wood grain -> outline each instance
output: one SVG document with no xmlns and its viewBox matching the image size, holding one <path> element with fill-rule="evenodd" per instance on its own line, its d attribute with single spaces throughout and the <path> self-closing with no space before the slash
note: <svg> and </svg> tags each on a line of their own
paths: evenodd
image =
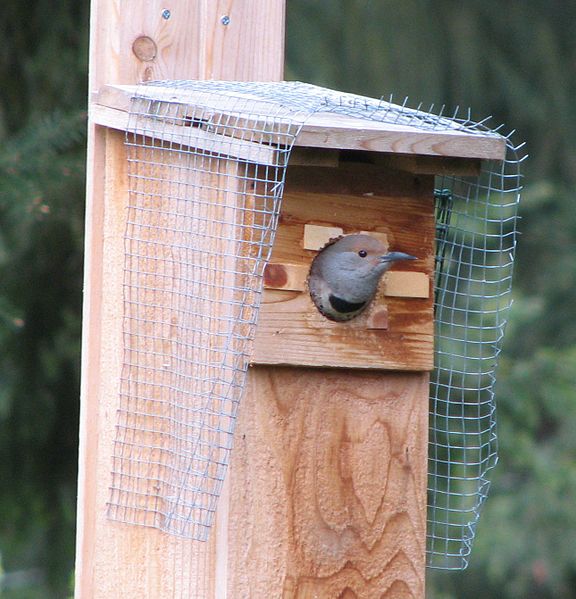
<svg viewBox="0 0 576 599">
<path fill-rule="evenodd" d="M 340 227 L 333 227 L 305 224 L 302 244 L 303 249 L 317 251 L 321 249 L 333 238 L 340 237 L 343 233 L 343 229 Z"/>
<path fill-rule="evenodd" d="M 134 85 L 141 81 L 169 79 L 214 79 L 251 80 L 257 74 L 257 80 L 278 80 L 282 78 L 284 50 L 283 32 L 285 19 L 284 0 L 269 0 L 264 6 L 260 0 L 198 0 L 190 1 L 174 0 L 168 4 L 159 0 L 147 0 L 145 7 L 136 0 L 100 0 L 92 5 L 90 88 L 91 93 L 108 84 Z M 140 60 L 133 50 L 134 41 L 146 35 L 156 46 L 157 52 L 152 60 Z M 231 18 L 226 27 L 220 19 L 226 14 Z M 163 18 L 163 12 L 167 7 L 170 11 L 169 19 Z"/>
<path fill-rule="evenodd" d="M 383 283 L 383 294 L 388 297 L 401 297 L 424 298 L 429 298 L 431 294 L 431 282 L 429 276 L 424 273 L 414 272 L 390 271 L 384 276 Z"/>
<path fill-rule="evenodd" d="M 231 472 L 231 484 L 238 494 L 230 507 L 230 583 L 236 597 L 247 599 L 342 599 L 393 599 L 404 598 L 422 599 L 424 591 L 426 504 L 426 460 L 428 409 L 428 375 L 412 374 L 254 367 L 241 410 Z"/>
</svg>

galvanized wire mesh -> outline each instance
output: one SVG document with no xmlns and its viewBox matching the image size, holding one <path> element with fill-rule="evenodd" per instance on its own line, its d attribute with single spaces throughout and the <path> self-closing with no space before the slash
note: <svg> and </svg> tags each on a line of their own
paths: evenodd
<svg viewBox="0 0 576 599">
<path fill-rule="evenodd" d="M 435 363 L 431 386 L 429 464 L 428 560 L 430 567 L 461 570 L 467 566 L 477 523 L 490 486 L 489 472 L 497 462 L 497 443 L 494 389 L 496 369 L 511 300 L 511 287 L 516 243 L 517 209 L 521 191 L 520 159 L 512 143 L 508 138 L 506 161 L 485 164 L 479 178 L 440 177 L 436 195 L 437 229 L 435 320 L 436 334 Z"/>
<path fill-rule="evenodd" d="M 236 411 L 242 392 L 260 298 L 263 269 L 273 243 L 289 152 L 302 125 L 311 114 L 323 112 L 432 131 L 460 131 L 472 135 L 501 136 L 485 124 L 454 113 L 449 117 L 424 110 L 296 83 L 156 82 L 141 87 L 133 102 L 126 141 L 129 152 L 129 213 L 126 237 L 124 363 L 109 515 L 116 520 L 154 526 L 185 537 L 206 539 L 230 455 Z M 484 164 L 480 177 L 445 177 L 437 179 L 437 237 L 435 301 L 436 330 L 435 365 L 431 385 L 429 465 L 428 564 L 440 568 L 465 568 L 497 453 L 494 392 L 495 373 L 510 302 L 520 184 L 518 148 L 507 138 L 507 160 Z"/>
<path fill-rule="evenodd" d="M 207 539 L 230 454 L 236 412 L 244 384 L 261 292 L 263 271 L 273 243 L 289 150 L 298 131 L 287 110 L 268 106 L 264 127 L 257 108 L 242 98 L 228 103 L 226 112 L 217 112 L 200 96 L 193 107 L 174 98 L 158 101 L 139 96 L 133 99 L 126 137 L 128 156 L 128 213 L 125 237 L 124 322 L 124 359 L 113 465 L 113 482 L 108 512 L 112 519 L 155 527 L 183 537 Z"/>
</svg>

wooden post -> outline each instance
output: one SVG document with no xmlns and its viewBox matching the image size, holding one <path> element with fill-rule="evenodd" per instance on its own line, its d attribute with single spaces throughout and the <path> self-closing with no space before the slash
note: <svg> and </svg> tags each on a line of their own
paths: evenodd
<svg viewBox="0 0 576 599">
<path fill-rule="evenodd" d="M 126 156 L 123 133 L 96 126 L 92 118 L 89 127 L 87 189 L 84 317 L 82 368 L 76 579 L 75 597 L 81 599 L 194 597 L 199 599 L 225 596 L 225 542 L 221 530 L 207 543 L 184 543 L 157 530 L 115 523 L 106 519 L 106 506 L 111 478 L 110 470 L 122 359 L 122 284 L 126 197 Z M 172 0 L 168 3 L 153 0 L 143 3 L 137 0 L 92 0 L 91 20 L 89 93 L 91 99 L 106 83 L 131 84 L 154 79 L 192 79 L 281 80 L 283 71 L 285 0 Z M 216 538 L 222 547 L 220 557 L 216 556 Z M 179 570 L 195 580 L 182 581 Z"/>
<path fill-rule="evenodd" d="M 127 172 L 123 133 L 95 125 L 91 120 L 89 138 L 87 231 L 76 589 L 76 599 L 146 598 L 161 599 L 176 597 L 202 599 L 423 598 L 425 537 L 428 400 L 428 373 L 363 371 L 361 355 L 355 354 L 355 368 L 317 369 L 302 366 L 280 367 L 263 358 L 251 369 L 248 387 L 240 409 L 232 462 L 218 510 L 217 523 L 208 543 L 185 541 L 152 529 L 111 522 L 106 515 L 122 355 L 122 291 Z M 209 78 L 239 80 L 280 80 L 283 74 L 284 0 L 174 0 L 168 3 L 127 0 L 93 0 L 90 61 L 90 93 L 94 94 L 106 84 L 133 84 L 144 79 Z M 317 181 L 317 196 L 303 195 L 304 207 L 314 207 L 326 184 L 345 186 L 328 197 L 347 195 L 357 218 L 360 198 L 372 196 L 373 189 L 343 192 L 360 184 L 330 178 Z M 303 198 L 297 181 L 288 180 L 286 192 L 289 207 Z M 431 233 L 428 219 L 426 260 L 431 273 Z M 373 214 L 368 212 L 358 226 L 374 230 Z M 421 195 L 431 201 L 429 178 Z M 310 219 L 325 220 L 320 206 Z M 416 350 L 417 370 L 426 370 Z M 404 342 L 413 332 L 405 331 L 397 337 Z"/>
</svg>

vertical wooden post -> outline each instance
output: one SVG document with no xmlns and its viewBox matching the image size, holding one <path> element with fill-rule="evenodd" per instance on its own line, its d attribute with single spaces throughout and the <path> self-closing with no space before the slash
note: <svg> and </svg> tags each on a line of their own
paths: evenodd
<svg viewBox="0 0 576 599">
<path fill-rule="evenodd" d="M 210 598 L 224 595 L 222 582 L 215 582 L 226 570 L 225 562 L 215 556 L 215 542 L 183 545 L 178 540 L 154 530 L 118 524 L 106 519 L 106 511 L 122 355 L 122 301 L 123 239 L 126 214 L 126 158 L 123 134 L 90 123 L 88 150 L 84 315 L 82 370 L 76 580 L 75 596 L 79 599 L 104 598 L 151 598 L 185 597 Z M 91 16 L 89 97 L 108 83 L 133 84 L 143 80 L 172 79 L 281 80 L 283 72 L 285 0 L 233 0 L 151 0 L 145 3 L 135 0 L 93 0 Z M 196 578 L 195 583 L 178 581 L 178 566 Z"/>
</svg>

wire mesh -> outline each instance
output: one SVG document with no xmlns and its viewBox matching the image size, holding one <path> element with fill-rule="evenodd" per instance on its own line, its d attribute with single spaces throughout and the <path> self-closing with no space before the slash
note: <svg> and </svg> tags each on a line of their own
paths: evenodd
<svg viewBox="0 0 576 599">
<path fill-rule="evenodd" d="M 429 465 L 428 563 L 432 568 L 461 569 L 467 566 L 478 520 L 490 486 L 489 472 L 497 463 L 497 443 L 494 389 L 497 364 L 511 301 L 511 287 L 516 243 L 517 209 L 521 191 L 520 162 L 517 151 L 508 138 L 506 161 L 486 163 L 479 177 L 469 178 L 452 177 L 438 178 L 436 198 L 437 235 L 435 301 L 435 367 L 431 381 Z"/>
<path fill-rule="evenodd" d="M 207 539 L 230 455 L 236 412 L 242 394 L 261 293 L 263 271 L 274 239 L 289 154 L 300 129 L 310 115 L 322 112 L 437 131 L 460 131 L 471 135 L 502 136 L 483 122 L 421 109 L 329 90 L 297 82 L 267 83 L 170 81 L 142 85 L 133 100 L 127 136 L 129 198 L 124 293 L 124 360 L 109 512 L 112 519 L 152 526 L 193 539 Z M 518 148 L 506 137 L 507 160 L 485 163 L 479 177 L 438 177 L 436 197 L 437 225 L 435 299 L 435 369 L 431 377 L 427 547 L 429 567 L 458 569 L 466 567 L 478 518 L 489 488 L 489 472 L 497 460 L 494 382 L 510 299 L 520 185 Z"/>
<path fill-rule="evenodd" d="M 260 299 L 263 273 L 273 242 L 288 155 L 298 129 L 291 121 L 289 109 L 268 110 L 264 124 L 249 102 L 236 100 L 225 113 L 213 111 L 205 96 L 192 107 L 173 98 L 162 102 L 139 96 L 133 99 L 126 137 L 128 156 L 128 211 L 125 238 L 124 319 L 124 359 L 113 465 L 113 481 L 108 511 L 112 519 L 155 527 L 182 537 L 206 540 L 229 459 L 236 413 L 248 366 L 249 340 L 253 337 Z"/>
</svg>

